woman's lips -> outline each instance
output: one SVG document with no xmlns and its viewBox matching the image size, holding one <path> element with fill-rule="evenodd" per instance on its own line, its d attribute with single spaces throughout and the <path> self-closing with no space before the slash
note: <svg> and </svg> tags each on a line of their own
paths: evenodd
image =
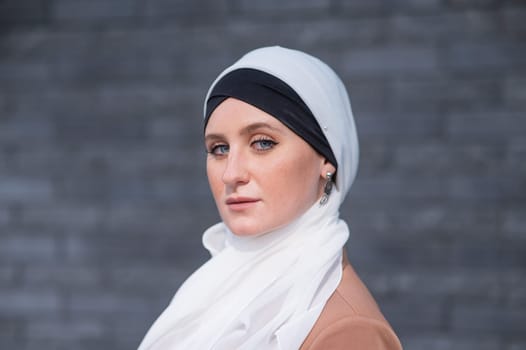
<svg viewBox="0 0 526 350">
<path fill-rule="evenodd" d="M 227 206 L 230 210 L 237 211 L 241 211 L 250 208 L 260 201 L 260 200 L 256 198 L 242 197 L 237 197 L 233 198 L 228 198 L 225 202 Z"/>
</svg>

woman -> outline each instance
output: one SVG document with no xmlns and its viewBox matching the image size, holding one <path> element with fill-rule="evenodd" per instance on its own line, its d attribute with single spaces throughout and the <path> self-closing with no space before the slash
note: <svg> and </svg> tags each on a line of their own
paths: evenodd
<svg viewBox="0 0 526 350">
<path fill-rule="evenodd" d="M 205 101 L 205 144 L 207 152 L 207 174 L 214 198 L 223 222 L 212 226 L 203 234 L 203 243 L 213 256 L 183 284 L 167 308 L 154 324 L 140 345 L 139 350 L 196 349 L 283 349 L 319 350 L 324 349 L 401 349 L 400 343 L 371 296 L 350 265 L 342 249 L 349 235 L 347 226 L 339 217 L 338 210 L 355 177 L 358 164 L 358 144 L 353 117 L 345 88 L 334 72 L 320 60 L 301 52 L 279 47 L 268 47 L 251 51 L 219 75 L 210 88 Z"/>
</svg>

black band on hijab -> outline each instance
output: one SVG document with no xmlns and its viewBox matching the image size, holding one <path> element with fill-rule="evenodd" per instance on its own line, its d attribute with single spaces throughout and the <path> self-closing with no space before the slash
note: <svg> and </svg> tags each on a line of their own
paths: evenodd
<svg viewBox="0 0 526 350">
<path fill-rule="evenodd" d="M 221 78 L 214 86 L 206 103 L 205 128 L 213 111 L 227 98 L 232 97 L 252 105 L 276 118 L 308 143 L 311 147 L 328 160 L 331 164 L 337 168 L 337 161 L 327 140 L 313 114 L 297 93 L 288 85 L 277 77 L 259 70 L 248 68 L 242 68 L 230 72 Z"/>
</svg>

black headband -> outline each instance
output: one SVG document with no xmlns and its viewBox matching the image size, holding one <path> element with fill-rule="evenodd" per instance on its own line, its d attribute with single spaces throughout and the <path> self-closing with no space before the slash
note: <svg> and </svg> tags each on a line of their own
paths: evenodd
<svg viewBox="0 0 526 350">
<path fill-rule="evenodd" d="M 308 143 L 311 147 L 328 160 L 331 164 L 337 168 L 337 161 L 327 140 L 313 114 L 297 93 L 287 84 L 273 75 L 254 69 L 242 68 L 230 72 L 221 78 L 214 86 L 206 103 L 206 111 L 204 124 L 205 128 L 213 111 L 227 98 L 232 97 L 252 105 L 276 118 Z"/>
</svg>

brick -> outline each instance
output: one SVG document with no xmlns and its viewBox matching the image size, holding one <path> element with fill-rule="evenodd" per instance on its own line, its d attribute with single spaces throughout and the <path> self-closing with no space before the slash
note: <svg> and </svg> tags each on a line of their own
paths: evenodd
<svg viewBox="0 0 526 350">
<path fill-rule="evenodd" d="M 508 168 L 515 170 L 519 176 L 526 174 L 526 164 L 522 161 L 526 155 L 526 140 L 520 137 L 516 137 L 518 138 L 510 140 L 509 145 L 506 151 L 506 155 L 504 157 Z"/>
<path fill-rule="evenodd" d="M 35 262 L 46 261 L 51 261 L 55 258 L 57 250 L 57 245 L 55 239 L 50 236 L 31 236 L 18 232 L 18 234 L 4 235 L 0 238 L 0 260 L 5 261 L 31 261 Z"/>
<path fill-rule="evenodd" d="M 427 140 L 439 137 L 442 133 L 441 128 L 443 122 L 440 117 L 431 113 L 424 117 L 419 113 L 396 113 L 390 112 L 385 114 L 381 113 L 362 113 L 360 119 L 356 121 L 358 131 L 361 137 L 368 140 L 375 139 L 384 140 L 393 138 L 399 140 L 402 136 L 404 140 L 420 140 L 425 139 Z"/>
<path fill-rule="evenodd" d="M 86 2 L 78 0 L 69 1 L 67 0 L 57 0 L 52 3 L 53 5 L 51 10 L 52 18 L 56 20 L 107 20 L 117 18 L 125 18 L 134 16 L 136 12 L 136 1 L 132 0 L 121 0 L 109 2 L 100 0 Z"/>
<path fill-rule="evenodd" d="M 490 108 L 494 109 L 499 107 L 501 93 L 500 81 L 496 79 L 468 79 L 464 80 L 458 79 L 431 79 L 427 78 L 411 79 L 400 78 L 395 80 L 391 87 L 389 104 L 391 111 L 420 111 L 429 113 L 439 111 L 447 106 L 448 111 L 480 111 L 484 112 Z"/>
<path fill-rule="evenodd" d="M 10 108 L 11 102 L 11 97 L 6 93 L 0 93 L 0 112 L 7 114 Z"/>
<path fill-rule="evenodd" d="M 52 185 L 49 180 L 39 179 L 4 177 L 0 177 L 0 202 L 4 203 L 12 201 L 30 201 L 40 203 L 49 201 L 53 196 L 53 190 Z"/>
<path fill-rule="evenodd" d="M 521 121 L 523 114 L 496 110 L 494 111 L 487 111 L 484 113 L 454 113 L 448 116 L 447 125 L 447 134 L 453 139 L 471 140 L 484 138 L 486 141 L 490 136 L 495 140 L 506 140 L 513 136 L 523 135 L 526 131 L 526 126 Z"/>
<path fill-rule="evenodd" d="M 516 308 L 520 309 L 526 307 L 526 279 L 525 279 L 522 266 L 519 265 L 515 268 L 509 268 L 506 272 L 502 273 L 502 284 L 506 291 L 505 299 L 507 304 L 512 308 Z"/>
<path fill-rule="evenodd" d="M 389 105 L 391 90 L 386 80 L 382 79 L 360 79 L 349 79 L 349 81 L 344 81 L 349 95 L 354 115 L 358 123 L 364 115 L 387 115 L 390 107 Z M 363 140 L 363 142 L 367 142 L 367 140 Z"/>
<path fill-rule="evenodd" d="M 18 338 L 20 333 L 22 329 L 22 323 L 19 319 L 12 317 L 5 318 L 1 316 L 0 321 L 0 345 L 4 346 L 7 342 L 12 341 L 17 338 Z"/>
<path fill-rule="evenodd" d="M 337 6 L 347 14 L 350 16 L 359 15 L 378 15 L 401 12 L 422 13 L 422 12 L 426 13 L 430 11 L 436 11 L 441 9 L 441 1 L 437 0 L 427 0 L 423 1 L 411 0 L 399 0 L 391 2 L 380 0 L 376 0 L 365 2 L 351 2 L 341 0 L 337 2 Z"/>
<path fill-rule="evenodd" d="M 432 304 L 418 297 L 414 297 L 410 299 L 394 300 L 390 303 L 382 303 L 382 309 L 389 317 L 389 322 L 393 324 L 397 329 L 404 328 L 408 328 L 421 333 L 440 328 L 441 312 L 440 304 L 434 299 Z M 400 310 L 412 310 L 414 317 L 405 317 L 404 312 Z M 393 312 L 397 310 L 400 312 Z"/>
<path fill-rule="evenodd" d="M 522 339 L 513 339 L 509 341 L 509 344 L 506 350 L 520 350 L 525 348 L 526 346 L 526 340 Z"/>
<path fill-rule="evenodd" d="M 446 86 L 450 82 L 439 79 L 430 79 L 426 78 L 414 79 L 409 79 L 400 78 L 388 85 L 388 113 L 391 111 L 417 112 L 419 111 L 428 113 L 433 112 L 439 112 L 440 108 L 449 95 Z"/>
<path fill-rule="evenodd" d="M 76 290 L 87 290 L 100 288 L 102 284 L 102 276 L 103 272 L 98 270 L 98 268 L 93 266 L 73 265 L 66 266 L 53 264 L 41 264 L 39 265 L 30 265 L 25 268 L 23 272 L 22 283 L 29 288 L 45 288 L 60 287 L 69 291 Z"/>
<path fill-rule="evenodd" d="M 505 241 L 501 243 L 495 243 L 494 240 L 484 239 L 468 247 L 458 243 L 451 247 L 449 253 L 449 260 L 451 264 L 480 269 L 489 269 L 492 265 L 496 268 L 503 269 L 510 269 L 522 266 L 526 263 L 525 247 L 519 245 L 507 244 Z"/>
<path fill-rule="evenodd" d="M 8 209 L 9 208 L 0 206 L 0 228 L 3 227 L 7 226 L 10 220 L 10 214 Z"/>
<path fill-rule="evenodd" d="M 225 0 L 216 1 L 202 0 L 190 2 L 180 0 L 178 1 L 160 0 L 153 2 L 148 2 L 143 5 L 146 15 L 152 17 L 156 20 L 166 16 L 179 16 L 183 18 L 191 15 L 194 22 L 200 18 L 206 17 L 208 21 L 212 17 L 224 17 L 229 12 L 229 2 Z"/>
<path fill-rule="evenodd" d="M 11 160 L 10 153 L 12 152 L 6 151 L 0 151 L 0 168 L 4 169 L 8 169 L 10 166 Z"/>
<path fill-rule="evenodd" d="M 159 82 L 168 82 L 177 81 L 183 84 L 195 84 L 196 81 L 209 83 L 225 68 L 235 59 L 229 57 L 224 48 L 215 49 L 209 43 L 203 40 L 198 42 L 195 48 L 190 48 L 194 52 L 193 56 L 189 56 L 185 53 L 176 53 L 169 55 L 156 55 L 148 60 L 146 67 L 150 78 Z M 189 36 L 199 38 L 201 33 L 197 31 L 188 33 Z M 203 86 L 203 97 L 208 86 Z"/>
<path fill-rule="evenodd" d="M 417 263 L 421 266 L 431 269 L 439 267 L 451 266 L 458 262 L 458 258 L 455 260 L 450 246 L 442 242 L 433 241 L 429 239 L 424 243 L 424 238 L 408 240 L 407 239 L 395 241 L 386 239 L 378 240 L 372 240 L 367 231 L 361 231 L 354 234 L 350 247 L 350 259 L 355 262 L 357 266 L 361 265 L 366 267 L 371 270 L 378 269 L 388 266 L 393 269 L 397 269 Z M 390 230 L 391 237 L 396 237 L 401 236 L 396 230 Z M 411 250 L 412 254 L 406 254 L 407 249 Z"/>
<path fill-rule="evenodd" d="M 9 265 L 5 264 L 0 267 L 0 286 L 4 286 L 11 285 L 13 282 L 15 278 L 15 268 L 11 265 Z M 0 327 L 1 330 L 3 328 L 1 327 Z M 0 321 L 1 323 L 1 318 Z"/>
<path fill-rule="evenodd" d="M 195 147 L 195 137 L 189 136 L 202 133 L 194 133 L 191 129 L 185 133 L 169 130 L 175 124 L 167 123 L 166 128 L 164 132 L 160 130 L 156 131 L 158 136 L 154 136 L 156 142 L 156 146 L 150 148 L 144 147 L 135 151 L 118 151 L 108 152 L 108 158 L 111 159 L 110 168 L 110 172 L 125 174 L 130 172 L 147 176 L 170 177 L 183 179 L 186 177 L 181 175 L 181 170 L 185 168 L 186 174 L 201 175 L 205 175 L 205 154 L 204 147 L 200 150 Z M 152 127 L 157 128 L 162 123 L 156 124 Z M 173 149 L 169 149 L 169 144 L 173 145 Z"/>
<path fill-rule="evenodd" d="M 109 285 L 112 290 L 125 292 L 133 289 L 137 293 L 152 293 L 151 286 L 155 284 L 157 290 L 156 294 L 164 296 L 167 298 L 174 294 L 177 289 L 184 281 L 188 276 L 188 268 L 182 268 L 180 264 L 168 265 L 151 264 L 145 265 L 124 265 L 120 264 L 118 265 L 110 266 L 107 272 L 108 273 Z"/>
<path fill-rule="evenodd" d="M 2 348 L 9 349 L 25 349 L 24 346 L 25 346 L 25 342 L 19 338 L 17 339 L 13 339 L 13 337 L 8 337 L 6 338 L 0 338 L 0 345 Z"/>
<path fill-rule="evenodd" d="M 196 115 L 195 117 L 190 120 L 186 120 L 183 118 L 175 118 L 167 116 L 168 117 L 163 116 L 158 118 L 150 123 L 150 134 L 152 138 L 158 141 L 164 141 L 171 140 L 182 146 L 190 147 L 191 146 L 195 147 L 196 139 L 202 141 L 204 151 L 203 126 L 202 121 L 200 117 Z M 196 155 L 193 155 L 194 161 Z M 184 153 L 179 155 L 184 156 Z M 190 135 L 194 137 L 187 137 Z M 201 155 L 204 159 L 202 152 Z"/>
<path fill-rule="evenodd" d="M 108 85 L 109 86 L 86 87 L 72 89 L 56 88 L 51 88 L 44 91 L 32 91 L 16 95 L 13 99 L 16 106 L 11 114 L 20 119 L 31 117 L 30 121 L 37 118 L 42 119 L 42 110 L 48 111 L 52 115 L 44 120 L 48 126 L 53 126 L 55 119 L 70 118 L 79 118 L 74 116 L 83 116 L 91 120 L 106 119 L 121 115 L 131 120 L 149 115 L 158 105 L 158 97 L 162 92 L 166 95 L 171 94 L 172 100 L 175 94 L 173 88 L 162 89 L 149 86 L 139 87 L 119 87 Z M 87 117 L 88 112 L 93 113 Z"/>
<path fill-rule="evenodd" d="M 430 176 L 426 177 L 400 177 L 382 175 L 360 179 L 353 187 L 352 197 L 357 198 L 367 197 L 379 199 L 390 198 L 440 198 L 445 194 L 446 184 L 443 179 Z"/>
<path fill-rule="evenodd" d="M 102 173 L 95 171 L 91 171 L 91 176 L 85 176 L 85 173 L 73 173 L 69 176 L 63 179 L 57 187 L 57 197 L 65 201 L 70 201 L 77 200 L 81 202 L 92 204 L 106 201 L 113 197 L 113 198 L 121 200 L 125 199 L 129 200 L 146 201 L 154 198 L 150 184 L 144 179 L 136 177 L 127 177 L 119 178 L 116 176 L 110 176 L 104 173 L 102 169 Z"/>
<path fill-rule="evenodd" d="M 524 264 L 524 248 L 505 245 L 496 245 L 491 237 L 484 237 L 475 243 L 468 246 L 463 245 L 460 239 L 453 243 L 447 243 L 436 238 L 414 237 L 410 239 L 400 239 L 400 241 L 390 241 L 386 239 L 367 242 L 360 242 L 364 237 L 353 240 L 354 254 L 355 258 L 362 264 L 373 267 L 379 265 L 378 255 L 382 257 L 383 265 L 387 264 L 394 268 L 416 264 L 430 269 L 462 266 L 466 268 L 481 269 L 500 268 L 498 269 L 515 268 Z M 390 231 L 391 236 L 402 237 L 395 229 Z M 406 254 L 405 250 L 411 247 L 411 255 Z M 360 232 L 362 236 L 366 233 Z"/>
<path fill-rule="evenodd" d="M 387 144 L 387 142 L 372 142 L 368 140 L 365 140 L 360 143 L 360 177 L 363 177 L 371 175 L 379 176 L 380 175 L 392 167 L 392 149 Z"/>
<path fill-rule="evenodd" d="M 439 61 L 441 66 L 452 71 L 458 71 L 471 72 L 478 71 L 487 72 L 491 70 L 498 70 L 501 75 L 503 71 L 513 72 L 517 68 L 525 66 L 522 58 L 526 52 L 526 48 L 518 42 L 501 40 L 499 43 L 455 43 L 450 45 L 442 51 L 441 59 Z"/>
<path fill-rule="evenodd" d="M 314 11 L 319 14 L 319 11 L 328 11 L 331 4 L 329 0 L 313 0 L 303 1 L 297 0 L 282 2 L 276 0 L 272 1 L 256 2 L 245 0 L 236 0 L 233 6 L 243 14 L 268 13 L 278 14 L 286 12 L 290 14 L 307 13 Z"/>
<path fill-rule="evenodd" d="M 452 198 L 491 199 L 515 198 L 518 199 L 524 198 L 525 195 L 526 185 L 522 179 L 517 177 L 508 176 L 500 178 L 496 178 L 492 176 L 487 175 L 474 177 L 466 176 L 456 176 L 449 179 L 447 186 L 447 194 Z"/>
<path fill-rule="evenodd" d="M 507 105 L 516 106 L 520 110 L 524 110 L 524 101 L 526 101 L 526 77 L 522 77 L 514 76 L 515 77 L 510 77 L 505 80 L 504 93 L 504 98 L 507 104 Z"/>
<path fill-rule="evenodd" d="M 143 235 L 147 232 L 151 231 L 151 223 L 155 221 L 157 234 L 166 237 L 184 235 L 186 230 L 189 229 L 197 235 L 201 234 L 205 228 L 218 221 L 217 214 L 212 200 L 208 199 L 207 203 L 201 200 L 199 204 L 188 204 L 183 208 L 173 203 L 168 203 L 161 205 L 159 202 L 130 205 L 121 205 L 116 207 L 112 207 L 107 210 L 103 224 L 106 230 L 110 232 L 120 232 L 128 234 L 138 234 Z M 197 206 L 203 209 L 207 208 L 208 213 L 204 215 L 196 216 L 195 211 Z"/>
<path fill-rule="evenodd" d="M 156 262 L 164 261 L 171 264 L 180 262 L 181 263 L 203 262 L 207 254 L 201 246 L 200 233 L 196 233 L 195 239 L 183 241 L 177 234 L 184 234 L 184 232 L 178 232 L 170 236 L 161 236 L 151 230 L 148 232 L 143 232 L 149 236 L 144 238 L 126 236 L 126 245 L 122 244 L 123 237 L 116 235 L 108 237 L 68 237 L 65 242 L 66 250 L 66 257 L 69 261 L 76 262 L 86 262 L 95 260 L 107 263 L 111 261 L 117 263 L 121 263 L 128 260 Z M 154 240 L 150 239 L 153 234 L 157 238 Z"/>
<path fill-rule="evenodd" d="M 14 148 L 12 153 L 6 156 L 5 160 L 6 164 L 4 168 L 15 174 L 18 174 L 19 177 L 38 174 L 39 178 L 50 178 L 59 173 L 63 172 L 63 162 L 66 158 L 64 154 L 59 150 L 44 146 L 45 142 L 37 142 L 33 144 L 20 140 L 21 142 Z"/>
<path fill-rule="evenodd" d="M 76 60 L 71 60 L 63 58 L 55 60 L 49 67 L 53 77 L 52 81 L 58 84 L 77 84 L 85 86 L 90 86 L 110 82 L 119 82 L 132 83 L 146 79 L 149 77 L 147 66 L 143 55 L 128 55 L 122 52 L 105 53 L 95 47 L 91 49 L 91 54 L 80 58 Z"/>
<path fill-rule="evenodd" d="M 33 118 L 33 116 L 27 116 L 20 118 L 6 119 L 0 122 L 0 138 L 3 143 L 20 144 L 26 145 L 35 143 L 40 144 L 44 142 L 48 142 L 53 138 L 54 134 L 52 126 L 48 120 L 44 118 Z"/>
<path fill-rule="evenodd" d="M 48 339 L 62 341 L 80 340 L 87 339 L 97 340 L 107 335 L 104 323 L 102 321 L 81 319 L 69 320 L 62 320 L 58 319 L 48 320 L 30 319 L 27 325 L 27 332 L 30 339 Z"/>
<path fill-rule="evenodd" d="M 466 269 L 450 271 L 446 269 L 442 270 L 435 270 L 432 275 L 425 269 L 417 269 L 409 271 L 377 271 L 363 274 L 362 277 L 366 280 L 368 285 L 374 292 L 376 296 L 387 298 L 393 295 L 403 296 L 406 295 L 417 295 L 424 296 L 429 295 L 430 298 L 445 297 L 468 299 L 481 299 L 498 301 L 505 297 L 507 289 L 503 284 L 503 280 L 501 274 L 497 272 Z"/>
<path fill-rule="evenodd" d="M 25 344 L 25 349 L 33 349 L 37 348 L 44 349 L 63 350 L 67 350 L 74 349 L 79 350 L 102 349 L 124 350 L 127 348 L 116 348 L 113 340 L 107 337 L 103 337 L 99 339 L 73 339 L 69 340 L 59 339 L 31 339 L 29 336 Z"/>
<path fill-rule="evenodd" d="M 67 310 L 73 318 L 92 317 L 94 316 L 114 319 L 119 318 L 123 319 L 143 316 L 149 314 L 149 310 L 152 305 L 150 301 L 144 298 L 136 296 L 98 292 L 94 294 L 80 293 L 76 293 L 69 298 L 67 305 Z"/>
<path fill-rule="evenodd" d="M 478 11 L 468 11 L 464 12 L 432 12 L 428 14 L 419 16 L 415 16 L 411 14 L 399 14 L 388 17 L 388 41 L 391 43 L 401 43 L 427 45 L 431 42 L 439 43 L 443 40 L 450 40 L 450 38 L 469 40 L 478 40 L 492 38 L 498 39 L 501 32 L 501 28 L 497 19 L 498 13 Z"/>
<path fill-rule="evenodd" d="M 32 206 L 28 205 L 21 208 L 21 214 L 17 221 L 18 225 L 29 227 L 36 227 L 59 230 L 72 230 L 78 232 L 83 232 L 96 229 L 102 221 L 103 213 L 103 208 L 90 205 L 82 205 L 65 203 L 61 204 L 57 202 L 52 206 Z"/>
<path fill-rule="evenodd" d="M 495 7 L 498 2 L 499 1 L 493 0 L 447 0 L 446 3 L 449 6 L 453 8 L 480 8 L 491 7 L 489 8 Z"/>
<path fill-rule="evenodd" d="M 191 180 L 184 180 L 169 178 L 170 179 L 163 178 L 156 180 L 152 189 L 154 197 L 161 203 L 168 203 L 181 200 L 189 204 L 197 204 L 209 198 L 210 192 L 205 181 L 204 175 L 197 178 L 195 177 Z M 185 190 L 186 185 L 187 186 L 197 189 L 191 194 L 187 193 Z"/>
<path fill-rule="evenodd" d="M 124 322 L 109 320 L 108 326 L 111 330 L 117 346 L 120 349 L 128 349 L 137 348 L 139 343 L 141 342 L 147 331 L 164 309 L 166 305 L 162 305 L 164 306 L 157 309 L 153 308 L 152 307 L 151 314 L 142 318 L 138 318 L 128 319 Z"/>
<path fill-rule="evenodd" d="M 310 25 L 306 26 L 304 21 L 298 21 L 293 23 L 288 30 L 287 26 L 290 22 L 283 23 L 281 29 L 285 30 L 291 34 L 290 40 L 300 47 L 307 51 L 315 53 L 321 48 L 326 47 L 337 51 L 340 47 L 339 43 L 345 42 L 347 47 L 364 46 L 370 46 L 376 44 L 384 43 L 388 35 L 386 26 L 383 18 L 353 18 L 344 20 L 335 18 L 327 19 L 323 19 L 310 20 Z"/>
<path fill-rule="evenodd" d="M 392 236 L 391 231 L 398 231 L 401 239 L 412 239 L 424 236 L 435 237 L 456 237 L 460 234 L 466 238 L 471 235 L 475 238 L 494 238 L 499 237 L 500 229 L 500 217 L 498 208 L 482 205 L 478 206 L 446 204 L 447 203 L 434 204 L 426 203 L 430 200 L 424 200 L 425 203 L 419 203 L 393 208 L 387 204 L 385 209 L 379 205 L 372 209 L 366 208 L 358 203 L 352 211 L 352 227 L 358 232 L 366 232 L 370 235 L 376 235 L 376 239 L 387 239 Z M 408 217 L 407 211 L 411 211 L 412 215 Z"/>
<path fill-rule="evenodd" d="M 57 118 L 57 137 L 59 141 L 67 143 L 76 142 L 115 142 L 116 140 L 123 141 L 141 141 L 146 139 L 146 134 L 145 130 L 146 118 L 138 118 L 116 117 L 109 119 L 105 119 L 101 118 L 94 121 L 87 116 L 85 110 L 84 114 L 80 114 L 66 118 Z"/>
<path fill-rule="evenodd" d="M 426 334 L 413 334 L 402 338 L 402 343 L 405 349 L 451 350 L 459 349 L 472 350 L 489 350 L 502 349 L 502 342 L 499 336 L 493 336 L 486 334 L 481 334 L 469 336 L 462 335 L 448 334 L 444 332 L 430 332 Z"/>
<path fill-rule="evenodd" d="M 513 239 L 523 240 L 526 239 L 526 207 L 509 208 L 503 215 L 503 227 L 502 229 L 506 237 Z"/>
<path fill-rule="evenodd" d="M 525 322 L 524 309 L 511 308 L 501 305 L 481 305 L 468 304 L 464 305 L 455 305 L 453 310 L 452 327 L 455 330 L 463 330 L 467 332 L 483 332 L 487 334 L 497 334 L 508 335 L 515 334 L 519 335 L 525 331 L 523 326 Z"/>
<path fill-rule="evenodd" d="M 395 3 L 396 3 L 396 7 L 400 8 L 419 9 L 439 10 L 442 6 L 442 1 L 438 0 L 426 0 L 422 1 L 416 0 L 396 0 Z"/>
<path fill-rule="evenodd" d="M 403 173 L 428 175 L 433 174 L 445 176 L 457 174 L 478 176 L 486 174 L 493 175 L 497 169 L 502 169 L 507 167 L 504 155 L 505 151 L 494 146 L 482 144 L 474 143 L 446 144 L 442 142 L 431 142 L 425 143 L 419 142 L 418 144 L 414 143 L 403 144 L 394 146 L 392 150 L 392 167 Z"/>
<path fill-rule="evenodd" d="M 89 54 L 94 44 L 96 36 L 90 33 L 82 33 L 70 31 L 46 31 L 45 28 L 32 28 L 22 31 L 13 31 L 6 33 L 4 38 L 6 46 L 10 49 L 3 52 L 4 56 L 16 62 L 22 58 L 25 62 L 43 62 L 51 64 L 56 60 L 64 59 L 73 60 L 80 59 L 85 55 Z M 49 90 L 37 90 L 41 94 L 46 94 Z M 27 93 L 26 89 L 21 93 Z"/>
<path fill-rule="evenodd" d="M 341 71 L 344 76 L 348 75 L 358 77 L 366 75 L 379 76 L 387 74 L 400 74 L 407 73 L 411 74 L 434 73 L 438 71 L 438 56 L 436 50 L 430 47 L 407 47 L 394 46 L 390 47 L 383 47 L 360 49 L 355 48 L 345 50 L 341 56 L 342 61 L 341 66 Z"/>
<path fill-rule="evenodd" d="M 383 19 L 371 18 L 364 19 L 360 18 L 345 19 L 331 18 L 311 18 L 306 26 L 304 20 L 286 17 L 273 19 L 273 26 L 269 28 L 265 22 L 250 20 L 250 18 L 242 18 L 228 24 L 226 34 L 234 47 L 247 49 L 254 48 L 253 39 L 263 32 L 268 32 L 269 37 L 280 37 L 279 42 L 266 42 L 261 45 L 273 45 L 278 44 L 304 50 L 320 57 L 329 63 L 338 71 L 340 63 L 336 58 L 341 57 L 340 52 L 347 48 L 358 46 L 358 47 L 384 43 L 387 35 Z M 238 56 L 245 52 L 239 50 Z M 341 42 L 346 42 L 342 47 Z"/>
<path fill-rule="evenodd" d="M 526 30 L 526 24 L 523 19 L 526 14 L 526 9 L 522 6 L 513 6 L 508 8 L 504 8 L 499 11 L 499 14 L 501 18 L 502 24 L 507 35 L 513 36 L 519 40 L 525 36 Z"/>
<path fill-rule="evenodd" d="M 340 0 L 336 2 L 336 6 L 343 11 L 345 11 L 352 15 L 353 14 L 359 15 L 360 14 L 378 14 L 385 13 L 391 10 L 390 4 L 387 2 L 381 0 L 377 0 L 364 2 L 352 2 Z"/>
<path fill-rule="evenodd" d="M 148 115 L 156 106 L 154 100 L 154 94 L 164 93 L 159 91 L 164 89 L 149 87 L 148 86 L 143 88 L 134 88 L 136 87 L 124 88 L 108 87 L 100 89 L 98 92 L 97 97 L 101 114 L 106 116 L 117 115 L 125 115 L 129 118 L 134 118 L 134 116 L 141 116 Z"/>
<path fill-rule="evenodd" d="M 3 315 L 15 316 L 34 317 L 45 314 L 58 314 L 60 307 L 60 297 L 56 291 L 45 289 L 24 289 L 12 290 L 2 289 L 0 292 L 0 310 Z"/>
<path fill-rule="evenodd" d="M 44 62 L 32 61 L 26 61 L 20 60 L 16 61 L 12 60 L 1 60 L 0 69 L 0 83 L 5 91 L 13 91 L 19 89 L 32 89 L 36 86 L 40 86 L 47 84 L 52 77 L 52 73 L 49 64 Z"/>
<path fill-rule="evenodd" d="M 0 18 L 0 23 L 9 23 L 7 24 L 20 23 L 24 24 L 27 23 L 43 22 L 47 18 L 46 7 L 46 2 L 43 0 L 39 0 L 28 2 L 22 2 L 14 0 L 5 0 L 0 5 L 0 12 L 2 15 Z"/>
</svg>

